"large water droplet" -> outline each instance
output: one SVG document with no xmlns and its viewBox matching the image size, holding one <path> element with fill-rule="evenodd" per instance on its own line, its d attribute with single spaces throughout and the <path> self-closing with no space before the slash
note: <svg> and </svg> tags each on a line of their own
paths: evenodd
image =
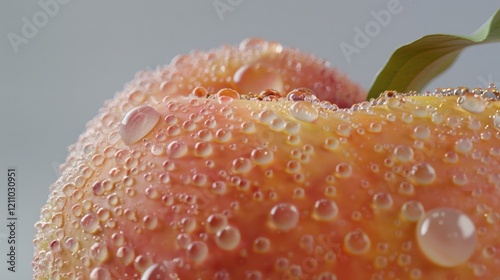
<svg viewBox="0 0 500 280">
<path fill-rule="evenodd" d="M 318 220 L 325 221 L 329 221 L 334 219 L 338 214 L 338 207 L 336 203 L 332 200 L 325 199 L 321 199 L 316 201 L 314 206 L 313 213 L 313 217 Z"/>
<path fill-rule="evenodd" d="M 97 262 L 102 263 L 106 261 L 108 259 L 109 255 L 107 246 L 105 244 L 101 243 L 97 242 L 99 243 L 95 243 L 91 248 L 90 251 L 92 259 L 96 260 Z"/>
<path fill-rule="evenodd" d="M 493 119 L 493 123 L 494 127 L 498 130 L 500 130 L 500 112 L 496 112 L 492 117 Z"/>
<path fill-rule="evenodd" d="M 90 233 L 94 233 L 98 230 L 99 226 L 99 221 L 95 214 L 93 213 L 88 213 L 81 219 L 80 223 L 84 231 Z"/>
<path fill-rule="evenodd" d="M 424 217 L 420 220 L 417 226 L 417 241 L 421 250 L 428 259 L 441 266 L 450 267 L 456 266 L 465 262 L 471 257 L 476 247 L 477 239 L 475 226 L 468 216 L 459 210 L 451 208 L 437 208 L 425 213 Z"/>
<path fill-rule="evenodd" d="M 417 126 L 414 130 L 414 134 L 415 138 L 420 139 L 425 139 L 429 138 L 431 132 L 429 128 L 426 126 Z"/>
<path fill-rule="evenodd" d="M 292 116 L 298 120 L 306 122 L 312 122 L 316 120 L 319 116 L 319 112 L 318 111 L 314 106 L 314 105 L 308 102 L 303 101 L 299 101 L 294 103 L 291 107 L 290 105 L 289 111 L 292 115 Z"/>
<path fill-rule="evenodd" d="M 196 263 L 201 263 L 207 259 L 208 255 L 208 251 L 209 253 L 208 247 L 205 242 L 199 241 L 194 241 L 187 246 L 187 255 L 189 259 Z"/>
<path fill-rule="evenodd" d="M 135 255 L 134 249 L 128 246 L 121 246 L 123 247 L 119 247 L 116 253 L 116 257 L 125 265 L 128 265 L 132 263 L 134 259 Z"/>
<path fill-rule="evenodd" d="M 398 145 L 394 150 L 394 154 L 396 159 L 401 162 L 408 162 L 412 160 L 413 160 L 414 154 L 414 152 L 412 148 L 408 146 Z"/>
<path fill-rule="evenodd" d="M 233 81 L 235 85 L 239 92 L 243 94 L 252 93 L 258 93 L 264 90 L 269 89 L 273 89 L 279 92 L 283 92 L 283 82 L 281 76 L 278 71 L 274 71 L 271 67 L 261 63 L 256 63 L 252 64 L 246 64 L 242 66 L 234 73 L 233 77 Z"/>
<path fill-rule="evenodd" d="M 431 164 L 425 163 L 414 165 L 411 171 L 412 178 L 415 183 L 421 185 L 428 185 L 432 183 L 436 178 L 436 174 L 434 169 Z"/>
<path fill-rule="evenodd" d="M 158 122 L 160 118 L 160 114 L 153 108 L 149 106 L 145 105 L 145 106 L 136 107 L 128 112 L 124 117 L 121 123 L 119 128 L 121 137 L 123 141 L 126 145 L 131 145 L 135 143 L 141 139 L 145 136 L 155 127 Z"/>
<path fill-rule="evenodd" d="M 487 106 L 486 101 L 482 95 L 479 95 L 468 92 L 457 98 L 457 104 L 462 108 L 467 111 L 471 113 L 480 113 L 484 111 L 486 107 Z"/>
<path fill-rule="evenodd" d="M 276 205 L 271 209 L 270 216 L 271 225 L 280 230 L 286 231 L 296 227 L 299 221 L 299 213 L 297 209 L 293 204 L 285 203 L 280 204 Z"/>
<path fill-rule="evenodd" d="M 464 154 L 469 152 L 472 149 L 473 145 L 472 141 L 470 139 L 466 138 L 464 138 L 457 140 L 455 143 L 455 151 L 459 152 Z"/>
<path fill-rule="evenodd" d="M 180 141 L 172 141 L 167 147 L 167 154 L 172 158 L 179 158 L 185 155 L 187 152 L 188 151 L 187 146 L 184 142 Z"/>
<path fill-rule="evenodd" d="M 215 241 L 216 243 L 221 249 L 226 250 L 231 250 L 235 248 L 240 244 L 241 238 L 240 231 L 235 227 L 231 226 L 227 226 L 220 230 L 216 233 Z"/>
<path fill-rule="evenodd" d="M 307 88 L 298 88 L 291 91 L 287 94 L 286 99 L 292 101 L 304 101 L 308 102 L 319 103 L 320 100 L 313 91 Z"/>
<path fill-rule="evenodd" d="M 112 280 L 110 272 L 105 268 L 101 267 L 97 267 L 93 269 L 90 274 L 90 280 Z"/>
<path fill-rule="evenodd" d="M 164 261 L 161 263 L 156 263 L 149 266 L 144 272 L 141 277 L 141 280 L 147 280 L 174 279 L 178 279 L 176 275 L 172 266 L 173 262 Z"/>
<path fill-rule="evenodd" d="M 360 229 L 356 229 L 356 230 L 350 232 L 345 235 L 344 240 L 344 247 L 347 252 L 354 255 L 360 255 L 366 253 L 369 249 L 371 245 L 371 242 L 368 235 Z"/>
<path fill-rule="evenodd" d="M 259 147 L 252 150 L 251 155 L 252 160 L 255 164 L 260 165 L 264 165 L 270 163 L 273 159 L 273 152 L 270 150 L 266 148 Z"/>
<path fill-rule="evenodd" d="M 197 142 L 194 147 L 194 153 L 198 156 L 202 157 L 206 157 L 212 154 L 213 150 L 212 146 L 210 143 L 206 142 Z"/>
<path fill-rule="evenodd" d="M 376 209 L 381 210 L 383 210 L 391 208 L 393 201 L 392 196 L 388 193 L 383 192 L 379 192 L 373 196 L 372 202 L 372 206 Z"/>
</svg>

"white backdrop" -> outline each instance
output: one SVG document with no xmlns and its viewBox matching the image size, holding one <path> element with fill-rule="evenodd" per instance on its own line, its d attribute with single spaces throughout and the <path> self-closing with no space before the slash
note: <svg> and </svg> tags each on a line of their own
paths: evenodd
<svg viewBox="0 0 500 280">
<path fill-rule="evenodd" d="M 57 165 L 65 160 L 67 146 L 74 142 L 83 130 L 86 122 L 96 115 L 104 100 L 110 98 L 141 69 L 153 69 L 168 62 L 176 55 L 195 49 L 205 50 L 225 44 L 236 44 L 247 37 L 254 36 L 281 42 L 285 46 L 295 47 L 323 58 L 366 88 L 370 86 L 375 75 L 396 48 L 427 34 L 436 33 L 470 34 L 485 22 L 500 6 L 496 1 L 421 1 L 402 0 L 342 1 L 307 1 L 301 0 L 275 1 L 225 0 L 173 1 L 89 0 L 42 0 L 34 1 L 0 1 L 0 174 L 0 279 L 32 279 L 31 259 L 33 252 L 34 223 L 38 220 L 40 209 L 47 199 L 50 184 L 57 179 Z M 500 44 L 491 44 L 466 50 L 451 70 L 430 84 L 428 88 L 455 86 L 485 86 L 489 82 L 500 82 Z M 7 252 L 7 171 L 7 167 L 16 167 L 18 172 L 17 201 L 17 256 L 16 273 L 7 272 L 6 256 Z M 366 32 L 367 27 L 370 36 L 362 44 L 354 39 L 359 31 Z M 358 51 L 347 56 L 340 47 L 349 45 L 355 47 Z M 380 19 L 381 11 L 387 11 L 391 16 Z"/>
</svg>

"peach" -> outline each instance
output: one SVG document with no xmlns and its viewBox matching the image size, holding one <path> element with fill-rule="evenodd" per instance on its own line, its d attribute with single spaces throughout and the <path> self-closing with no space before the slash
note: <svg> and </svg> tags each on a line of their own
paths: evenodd
<svg viewBox="0 0 500 280">
<path fill-rule="evenodd" d="M 445 89 L 423 95 L 386 92 L 377 99 L 363 102 L 366 92 L 314 57 L 260 39 L 248 39 L 237 47 L 226 47 L 208 52 L 197 52 L 175 58 L 170 65 L 153 72 L 141 72 L 131 84 L 104 105 L 74 146 L 70 147 L 67 162 L 61 166 L 62 175 L 51 187 L 51 193 L 36 226 L 34 269 L 36 279 L 256 279 L 500 279 L 498 248 L 500 167 L 500 111 L 499 93 L 493 85 L 487 89 Z"/>
</svg>

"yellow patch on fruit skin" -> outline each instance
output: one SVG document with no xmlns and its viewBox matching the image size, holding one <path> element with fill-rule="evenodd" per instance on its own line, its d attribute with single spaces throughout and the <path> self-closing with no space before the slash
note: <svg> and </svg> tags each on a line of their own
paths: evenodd
<svg viewBox="0 0 500 280">
<path fill-rule="evenodd" d="M 207 87 L 203 89 L 191 81 L 168 85 L 158 81 L 160 77 L 173 81 L 192 72 L 194 77 L 203 77 L 194 66 L 208 53 L 178 58 L 173 69 L 140 74 L 135 85 L 146 96 L 127 90 L 105 106 L 70 151 L 62 176 L 51 187 L 52 191 L 36 226 L 34 266 L 35 279 L 68 278 L 98 279 L 115 278 L 131 279 L 163 277 L 176 274 L 180 279 L 233 278 L 257 277 L 276 279 L 294 275 L 305 279 L 333 274 L 339 279 L 369 279 L 390 274 L 397 278 L 441 279 L 448 277 L 460 279 L 490 278 L 500 273 L 494 248 L 500 246 L 496 233 L 500 230 L 497 189 L 500 185 L 499 129 L 496 123 L 500 101 L 485 98 L 485 104 L 457 102 L 458 96 L 451 93 L 422 96 L 392 93 L 375 100 L 354 105 L 349 109 L 341 109 L 323 99 L 322 92 L 288 89 L 266 102 L 261 93 L 220 91 L 216 89 L 229 87 L 226 80 L 207 81 Z M 434 209 L 450 209 L 459 218 L 447 220 L 450 235 L 471 228 L 453 221 L 465 221 L 474 226 L 467 253 L 459 256 L 439 255 L 432 250 L 429 239 L 442 237 L 434 224 L 426 232 L 425 225 L 436 221 L 432 217 Z M 263 55 L 262 50 L 254 50 L 223 69 L 208 65 L 209 71 L 230 77 L 243 64 L 258 60 L 285 61 L 274 53 Z M 134 123 L 131 130 L 120 134 L 120 123 L 130 110 L 134 114 L 146 104 L 157 122 Z M 308 57 L 301 60 L 297 53 L 283 49 L 279 55 L 300 59 L 301 70 L 312 68 L 320 80 L 320 64 Z M 279 68 L 284 87 L 292 85 L 290 70 Z M 141 137 L 127 137 L 138 128 Z"/>
</svg>

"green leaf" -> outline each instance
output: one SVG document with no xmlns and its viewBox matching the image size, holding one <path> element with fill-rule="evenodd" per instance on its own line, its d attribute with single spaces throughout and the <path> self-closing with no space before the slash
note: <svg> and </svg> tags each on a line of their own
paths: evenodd
<svg viewBox="0 0 500 280">
<path fill-rule="evenodd" d="M 425 36 L 409 44 L 403 46 L 396 50 L 390 58 L 386 65 L 378 74 L 368 94 L 368 100 L 377 97 L 386 90 L 395 90 L 399 92 L 417 91 L 421 91 L 424 86 L 451 66 L 463 49 L 469 46 L 495 42 L 500 42 L 500 9 L 487 22 L 471 35 L 467 36 L 437 34 Z"/>
</svg>

